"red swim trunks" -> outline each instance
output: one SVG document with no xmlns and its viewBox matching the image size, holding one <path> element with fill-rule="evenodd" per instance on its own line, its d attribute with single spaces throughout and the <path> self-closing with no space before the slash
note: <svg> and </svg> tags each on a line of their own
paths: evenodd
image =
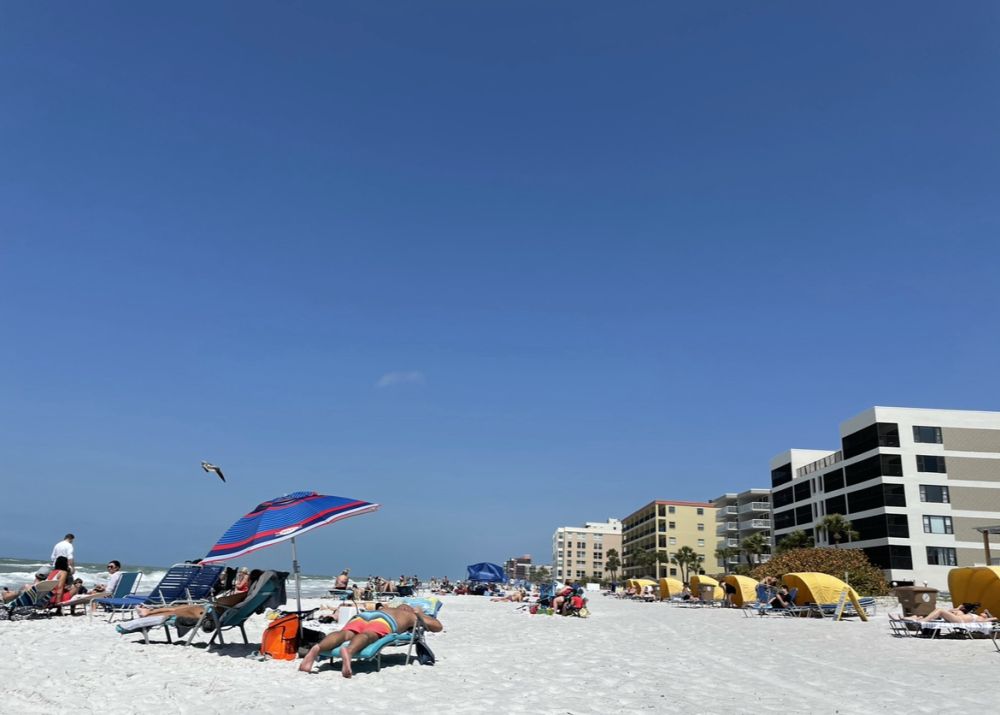
<svg viewBox="0 0 1000 715">
<path fill-rule="evenodd" d="M 356 616 L 347 622 L 341 630 L 345 632 L 352 632 L 357 634 L 370 632 L 376 634 L 380 637 L 386 636 L 392 632 L 392 628 L 387 620 L 381 617 L 369 620 Z"/>
</svg>

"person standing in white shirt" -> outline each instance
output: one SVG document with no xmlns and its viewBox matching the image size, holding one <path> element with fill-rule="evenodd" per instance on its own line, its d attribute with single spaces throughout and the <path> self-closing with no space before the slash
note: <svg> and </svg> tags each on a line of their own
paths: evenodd
<svg viewBox="0 0 1000 715">
<path fill-rule="evenodd" d="M 74 551 L 73 542 L 75 538 L 74 534 L 68 533 L 63 540 L 59 542 L 54 546 L 51 557 L 52 564 L 54 565 L 56 560 L 59 556 L 65 556 L 68 560 L 71 572 L 75 570 Z"/>
</svg>

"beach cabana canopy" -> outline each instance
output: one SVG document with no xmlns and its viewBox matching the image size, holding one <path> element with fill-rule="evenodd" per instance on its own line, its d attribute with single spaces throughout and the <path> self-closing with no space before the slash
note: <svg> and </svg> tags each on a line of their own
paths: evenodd
<svg viewBox="0 0 1000 715">
<path fill-rule="evenodd" d="M 657 582 L 649 579 L 629 579 L 626 583 L 626 588 L 634 588 L 636 592 L 640 592 L 647 586 L 653 586 L 654 588 L 658 587 Z"/>
<path fill-rule="evenodd" d="M 506 582 L 506 577 L 502 567 L 496 564 L 487 562 L 483 562 L 467 566 L 468 580 L 475 582 Z"/>
<path fill-rule="evenodd" d="M 759 582 L 749 577 L 740 575 L 730 574 L 723 578 L 723 583 L 730 584 L 736 588 L 736 592 L 733 597 L 733 605 L 740 607 L 747 603 L 752 603 L 756 601 L 756 588 Z"/>
<path fill-rule="evenodd" d="M 985 608 L 992 613 L 1000 613 L 1000 567 L 992 566 L 956 568 L 949 571 L 948 582 L 949 591 L 954 605 L 958 606 L 962 603 L 980 603 L 980 611 Z"/>
<path fill-rule="evenodd" d="M 837 603 L 844 588 L 848 589 L 848 597 L 854 601 L 858 600 L 858 594 L 842 580 L 827 574 L 815 572 L 788 573 L 782 577 L 783 584 L 790 589 L 795 588 L 799 589 L 795 600 L 796 604 L 803 605 L 808 603 L 825 604 L 833 604 Z"/>
<path fill-rule="evenodd" d="M 683 590 L 683 584 L 680 580 L 672 578 L 659 578 L 659 594 L 661 600 L 667 600 L 672 597 L 680 594 Z"/>
<path fill-rule="evenodd" d="M 724 597 L 724 592 L 716 579 L 705 575 L 693 575 L 690 579 L 692 595 L 696 597 L 700 597 L 702 587 L 707 586 L 714 586 L 712 600 L 722 600 Z"/>
</svg>

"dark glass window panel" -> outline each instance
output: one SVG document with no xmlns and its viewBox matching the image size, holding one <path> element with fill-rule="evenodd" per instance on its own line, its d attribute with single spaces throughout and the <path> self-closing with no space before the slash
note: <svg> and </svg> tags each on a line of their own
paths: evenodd
<svg viewBox="0 0 1000 715">
<path fill-rule="evenodd" d="M 947 486 L 927 485 L 920 485 L 920 496 L 922 502 L 939 503 L 950 503 L 950 498 L 949 489 Z"/>
<path fill-rule="evenodd" d="M 882 484 L 883 494 L 884 506 L 901 507 L 905 507 L 906 503 L 904 486 L 901 484 Z"/>
<path fill-rule="evenodd" d="M 881 470 L 882 476 L 903 476 L 902 459 L 900 455 L 892 455 L 884 454 L 880 456 Z"/>
<path fill-rule="evenodd" d="M 867 547 L 863 549 L 870 562 L 879 569 L 886 569 L 890 567 L 889 546 L 876 546 L 874 547 Z"/>
<path fill-rule="evenodd" d="M 845 467 L 845 478 L 847 486 L 854 486 L 863 482 L 882 476 L 902 476 L 902 461 L 900 455 L 876 455 Z"/>
<path fill-rule="evenodd" d="M 890 568 L 895 569 L 913 569 L 911 550 L 909 546 L 889 545 Z"/>
<path fill-rule="evenodd" d="M 900 447 L 898 425 L 894 423 L 876 423 L 844 437 L 842 443 L 844 458 L 849 459 L 879 447 Z"/>
<path fill-rule="evenodd" d="M 847 496 L 849 508 L 849 513 L 856 513 L 884 506 L 884 493 L 882 487 L 883 485 L 878 484 L 874 486 L 848 493 Z"/>
<path fill-rule="evenodd" d="M 878 447 L 878 434 L 876 425 L 872 424 L 856 432 L 842 438 L 842 445 L 843 455 L 846 460 L 869 451 Z"/>
<path fill-rule="evenodd" d="M 945 457 L 941 456 L 917 455 L 916 459 L 918 472 L 933 473 L 946 473 Z"/>
<path fill-rule="evenodd" d="M 888 536 L 895 538 L 909 538 L 908 520 L 906 514 L 887 514 L 886 517 Z"/>
<path fill-rule="evenodd" d="M 787 488 L 772 492 L 772 508 L 778 508 L 786 506 L 794 502 L 792 486 Z"/>
<path fill-rule="evenodd" d="M 845 477 L 847 486 L 853 486 L 877 477 L 881 475 L 881 468 L 879 456 L 878 454 L 845 467 Z"/>
<path fill-rule="evenodd" d="M 794 510 L 790 509 L 789 510 L 774 513 L 774 527 L 776 530 L 788 528 L 795 526 Z"/>
<path fill-rule="evenodd" d="M 772 479 L 772 489 L 792 481 L 792 469 L 791 464 L 786 464 L 771 471 Z"/>
<path fill-rule="evenodd" d="M 852 527 L 859 535 L 858 540 L 882 539 L 888 537 L 888 532 L 886 516 L 883 514 L 861 519 L 851 519 Z"/>
<path fill-rule="evenodd" d="M 900 447 L 898 424 L 894 423 L 877 423 L 878 441 L 878 445 L 882 447 Z"/>
<path fill-rule="evenodd" d="M 847 513 L 847 504 L 845 495 L 840 495 L 826 500 L 826 514 L 839 514 L 843 515 Z"/>
<path fill-rule="evenodd" d="M 796 524 L 799 525 L 811 524 L 813 521 L 811 505 L 806 505 L 795 508 L 796 520 Z"/>
<path fill-rule="evenodd" d="M 845 484 L 844 479 L 844 469 L 838 469 L 824 475 L 825 492 L 831 492 L 843 488 Z"/>
<path fill-rule="evenodd" d="M 913 434 L 914 442 L 921 443 L 943 443 L 941 427 L 923 426 L 913 426 Z"/>
<path fill-rule="evenodd" d="M 957 566 L 957 554 L 956 549 L 947 547 L 926 547 L 928 565 Z"/>
<path fill-rule="evenodd" d="M 794 484 L 794 497 L 795 501 L 802 501 L 810 498 L 811 494 L 810 484 L 808 480 L 807 480 Z"/>
</svg>

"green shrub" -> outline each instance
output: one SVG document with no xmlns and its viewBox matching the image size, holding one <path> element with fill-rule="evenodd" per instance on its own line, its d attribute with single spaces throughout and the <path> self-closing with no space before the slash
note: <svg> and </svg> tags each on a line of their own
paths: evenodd
<svg viewBox="0 0 1000 715">
<path fill-rule="evenodd" d="M 752 571 L 751 576 L 759 581 L 766 576 L 780 577 L 786 573 L 809 572 L 819 572 L 834 576 L 843 580 L 846 572 L 849 585 L 862 596 L 883 596 L 888 594 L 889 590 L 882 571 L 871 564 L 863 551 L 859 549 L 837 548 L 803 548 L 790 550 L 775 556 L 768 562 L 757 567 Z"/>
</svg>

